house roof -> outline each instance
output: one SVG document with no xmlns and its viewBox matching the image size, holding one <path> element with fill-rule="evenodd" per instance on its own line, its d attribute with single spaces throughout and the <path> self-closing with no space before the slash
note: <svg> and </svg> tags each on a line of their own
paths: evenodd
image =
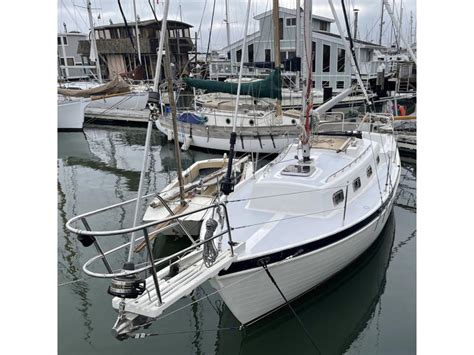
<svg viewBox="0 0 474 355">
<path fill-rule="evenodd" d="M 296 9 L 291 9 L 283 7 L 279 7 L 279 12 L 281 13 L 285 13 L 293 15 L 297 16 L 296 15 Z M 333 23 L 331 22 L 335 22 L 335 20 L 330 18 L 325 17 L 316 15 L 312 15 L 312 18 L 318 20 Z M 271 15 L 273 10 L 271 9 L 267 11 L 259 14 L 254 17 L 255 20 L 259 20 L 263 18 L 264 17 Z"/>
<path fill-rule="evenodd" d="M 368 46 L 379 48 L 384 48 L 386 47 L 370 42 L 364 41 L 357 39 L 353 39 L 353 42 L 361 44 Z M 342 37 L 338 34 L 337 34 L 329 32 L 316 30 L 317 31 L 312 31 L 314 32 L 332 37 L 341 39 L 340 38 Z M 348 39 L 348 37 L 345 38 Z"/>
<path fill-rule="evenodd" d="M 126 23 L 114 23 L 108 25 L 96 26 L 95 29 L 104 29 L 111 28 L 124 27 Z M 167 23 L 175 25 L 180 25 L 183 27 L 191 28 L 194 27 L 190 24 L 181 21 L 173 20 L 167 20 Z M 139 27 L 151 25 L 156 23 L 155 19 L 151 19 L 147 20 L 140 20 L 138 23 Z M 135 26 L 135 22 L 129 21 L 131 22 L 126 21 L 129 26 Z M 160 25 L 161 24 L 161 20 L 159 20 Z"/>
</svg>

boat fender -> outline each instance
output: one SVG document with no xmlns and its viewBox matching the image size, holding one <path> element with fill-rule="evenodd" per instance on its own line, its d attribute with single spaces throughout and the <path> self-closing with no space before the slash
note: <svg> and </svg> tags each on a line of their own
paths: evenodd
<svg viewBox="0 0 474 355">
<path fill-rule="evenodd" d="M 79 234 L 78 237 L 78 239 L 84 247 L 88 247 L 91 245 L 95 242 L 95 238 L 92 236 Z"/>
<path fill-rule="evenodd" d="M 206 221 L 206 232 L 203 240 L 210 240 L 203 245 L 203 259 L 204 263 L 208 268 L 212 266 L 217 257 L 217 251 L 213 241 L 208 239 L 213 237 L 215 231 L 218 225 L 217 221 L 211 218 Z"/>
<path fill-rule="evenodd" d="M 402 116 L 406 116 L 406 108 L 402 105 L 398 105 L 399 115 Z"/>
</svg>

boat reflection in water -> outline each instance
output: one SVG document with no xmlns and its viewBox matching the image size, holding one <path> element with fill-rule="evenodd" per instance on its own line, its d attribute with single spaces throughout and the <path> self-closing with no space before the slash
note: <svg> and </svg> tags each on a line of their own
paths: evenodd
<svg viewBox="0 0 474 355">
<path fill-rule="evenodd" d="M 306 328 L 311 335 L 322 354 L 341 354 L 347 351 L 352 343 L 367 326 L 374 315 L 381 296 L 384 292 L 386 283 L 386 272 L 388 267 L 395 234 L 395 226 L 394 213 L 392 212 L 382 233 L 372 246 L 349 266 L 325 283 L 291 303 Z M 313 354 L 317 352 L 305 335 L 304 331 L 287 306 L 240 331 L 230 330 L 222 330 L 217 335 L 216 346 L 218 354 Z M 228 308 L 224 306 L 219 321 L 219 328 L 230 328 L 238 326 L 239 322 L 232 314 Z"/>
</svg>

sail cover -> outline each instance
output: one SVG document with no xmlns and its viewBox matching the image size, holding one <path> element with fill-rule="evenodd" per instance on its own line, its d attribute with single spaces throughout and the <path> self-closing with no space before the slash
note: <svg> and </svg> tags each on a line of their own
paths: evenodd
<svg viewBox="0 0 474 355">
<path fill-rule="evenodd" d="M 280 69 L 275 69 L 267 78 L 249 83 L 242 83 L 240 93 L 242 95 L 249 95 L 256 98 L 263 98 L 282 99 L 281 90 L 281 74 Z M 209 92 L 219 92 L 233 94 L 237 94 L 238 83 L 230 83 L 212 80 L 207 80 L 188 78 L 184 78 L 184 80 L 189 86 L 201 89 L 205 89 Z"/>
<path fill-rule="evenodd" d="M 115 76 L 113 80 L 107 83 L 93 88 L 80 90 L 76 89 L 72 89 L 58 88 L 58 93 L 65 96 L 78 97 L 82 97 L 87 98 L 92 96 L 103 95 L 108 95 L 121 93 L 125 93 L 130 91 L 130 85 L 119 76 Z"/>
</svg>

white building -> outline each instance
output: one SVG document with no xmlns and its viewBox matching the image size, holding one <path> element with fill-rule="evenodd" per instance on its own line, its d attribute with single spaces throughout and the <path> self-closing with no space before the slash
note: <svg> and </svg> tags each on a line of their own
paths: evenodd
<svg viewBox="0 0 474 355">
<path fill-rule="evenodd" d="M 64 80 L 85 79 L 94 76 L 90 73 L 95 73 L 96 69 L 95 64 L 90 62 L 89 57 L 78 54 L 78 47 L 79 41 L 89 39 L 87 34 L 76 32 L 65 32 L 61 33 L 58 33 L 57 38 L 58 72 L 59 78 Z"/>
<path fill-rule="evenodd" d="M 346 55 L 343 42 L 340 36 L 331 32 L 331 25 L 335 20 L 313 14 L 312 19 L 312 48 L 315 52 L 315 58 L 312 63 L 313 83 L 314 87 L 319 89 L 328 86 L 334 89 L 342 89 L 350 86 L 352 74 L 350 62 L 350 57 Z M 259 30 L 247 36 L 247 46 L 244 61 L 251 63 L 264 63 L 274 62 L 273 30 L 272 21 L 272 9 L 254 17 L 259 23 Z M 280 54 L 282 63 L 286 60 L 296 56 L 296 10 L 280 7 L 279 11 L 280 23 Z M 374 49 L 384 48 L 379 45 L 354 39 L 354 44 L 359 60 L 360 69 L 362 74 L 376 74 L 376 66 L 371 63 Z M 223 76 L 231 73 L 230 61 L 211 61 L 210 76 L 214 79 L 222 79 Z M 227 58 L 235 61 L 234 68 L 242 59 L 242 50 L 243 38 L 222 49 L 227 54 Z M 303 48 L 303 30 L 301 27 L 300 48 Z M 248 68 L 245 74 L 250 74 L 260 71 Z M 303 13 L 301 13 L 301 23 L 303 23 Z"/>
</svg>

